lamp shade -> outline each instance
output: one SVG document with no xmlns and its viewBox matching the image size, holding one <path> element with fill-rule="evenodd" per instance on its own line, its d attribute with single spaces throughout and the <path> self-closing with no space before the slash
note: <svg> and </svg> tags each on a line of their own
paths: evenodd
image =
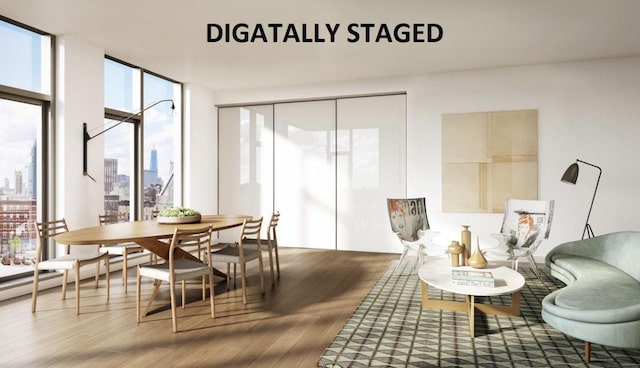
<svg viewBox="0 0 640 368">
<path fill-rule="evenodd" d="M 576 184 L 579 172 L 579 168 L 577 163 L 572 163 L 566 170 L 561 179 L 562 182 L 573 184 Z"/>
</svg>

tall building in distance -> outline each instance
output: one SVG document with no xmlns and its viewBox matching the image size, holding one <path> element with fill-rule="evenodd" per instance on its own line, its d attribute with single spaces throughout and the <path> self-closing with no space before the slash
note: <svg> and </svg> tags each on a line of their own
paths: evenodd
<svg viewBox="0 0 640 368">
<path fill-rule="evenodd" d="M 150 152 L 150 160 L 149 165 L 150 165 L 148 170 L 144 170 L 144 187 L 147 188 L 154 186 L 163 186 L 163 182 L 162 178 L 159 178 L 158 173 L 158 162 L 157 151 L 154 147 Z"/>
<path fill-rule="evenodd" d="M 28 171 L 28 189 L 27 198 L 36 199 L 37 195 L 37 169 L 36 171 L 37 165 L 36 157 L 37 153 L 37 142 L 34 140 L 31 151 L 30 163 Z"/>
<path fill-rule="evenodd" d="M 150 166 L 149 170 L 158 173 L 157 149 L 153 148 L 150 153 Z"/>
<path fill-rule="evenodd" d="M 15 194 L 18 196 L 22 194 L 23 192 L 23 174 L 21 170 L 16 170 L 15 173 Z"/>
<path fill-rule="evenodd" d="M 110 158 L 104 158 L 104 194 L 113 194 L 114 188 L 117 182 L 118 178 L 118 159 Z"/>
</svg>

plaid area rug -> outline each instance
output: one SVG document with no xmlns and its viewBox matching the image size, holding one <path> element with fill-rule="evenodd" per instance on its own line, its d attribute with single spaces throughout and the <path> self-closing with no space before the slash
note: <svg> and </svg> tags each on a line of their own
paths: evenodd
<svg viewBox="0 0 640 368">
<path fill-rule="evenodd" d="M 527 281 L 521 292 L 521 317 L 488 316 L 476 311 L 475 318 L 476 338 L 471 340 L 466 313 L 460 312 L 432 310 L 421 310 L 421 289 L 417 273 L 411 271 L 410 264 L 392 276 L 392 272 L 397 261 L 393 261 L 318 360 L 318 366 L 328 368 L 367 367 L 631 367 L 640 366 L 640 349 L 622 349 L 592 344 L 591 362 L 588 366 L 584 360 L 583 341 L 568 337 L 544 323 L 540 314 L 541 301 L 547 294 L 565 285 L 561 282 L 550 276 L 542 268 L 543 282 L 539 281 L 529 268 L 521 266 L 519 270 Z M 464 297 L 430 287 L 429 297 L 463 301 Z M 479 303 L 510 304 L 510 297 L 475 298 Z"/>
</svg>

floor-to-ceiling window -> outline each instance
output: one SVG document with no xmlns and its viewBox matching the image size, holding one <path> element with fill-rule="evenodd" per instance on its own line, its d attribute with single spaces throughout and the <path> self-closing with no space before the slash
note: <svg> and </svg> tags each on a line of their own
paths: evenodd
<svg viewBox="0 0 640 368">
<path fill-rule="evenodd" d="M 105 124 L 101 129 L 105 130 L 104 145 L 104 213 L 127 213 L 130 219 L 150 219 L 154 211 L 177 205 L 180 201 L 180 145 L 181 129 L 179 108 L 181 101 L 181 84 L 112 58 L 105 58 Z"/>
<path fill-rule="evenodd" d="M 46 145 L 50 123 L 51 81 L 52 60 L 51 62 L 52 37 L 44 33 L 0 17 L 0 91 L 0 282 L 31 274 L 33 269 L 32 263 L 35 259 L 36 241 L 34 222 L 40 218 L 46 218 L 45 210 L 48 205 L 44 202 L 49 196 L 43 196 L 48 171 Z"/>
<path fill-rule="evenodd" d="M 143 177 L 144 199 L 144 212 L 145 218 L 149 217 L 152 211 L 171 207 L 180 202 L 176 197 L 180 189 L 180 178 L 179 174 L 181 150 L 180 145 L 181 130 L 179 110 L 181 93 L 181 85 L 151 73 L 143 72 L 144 95 L 143 104 L 149 107 L 144 113 L 143 148 L 144 173 Z"/>
</svg>

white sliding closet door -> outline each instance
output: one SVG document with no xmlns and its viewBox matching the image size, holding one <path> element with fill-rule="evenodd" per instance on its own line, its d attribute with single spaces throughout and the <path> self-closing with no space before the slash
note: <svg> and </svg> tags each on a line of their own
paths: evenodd
<svg viewBox="0 0 640 368">
<path fill-rule="evenodd" d="M 275 104 L 274 109 L 275 131 L 275 166 L 274 170 L 275 196 L 275 209 L 281 212 L 281 225 L 278 229 L 278 242 L 284 246 L 336 249 L 336 173 L 334 144 L 336 123 L 335 100 Z"/>
<path fill-rule="evenodd" d="M 273 211 L 273 143 L 274 139 L 273 122 L 273 105 L 259 105 L 257 106 L 229 107 L 219 109 L 219 213 L 226 214 L 244 214 L 256 217 L 264 216 L 263 225 L 267 224 Z M 224 241 L 236 241 L 240 229 L 231 229 L 220 232 L 220 239 Z"/>
<path fill-rule="evenodd" d="M 404 197 L 406 193 L 406 95 L 395 95 L 338 99 L 337 107 L 337 249 L 342 250 L 381 252 L 399 252 L 403 249 L 398 239 L 391 230 L 387 214 L 386 201 L 387 197 Z"/>
</svg>

